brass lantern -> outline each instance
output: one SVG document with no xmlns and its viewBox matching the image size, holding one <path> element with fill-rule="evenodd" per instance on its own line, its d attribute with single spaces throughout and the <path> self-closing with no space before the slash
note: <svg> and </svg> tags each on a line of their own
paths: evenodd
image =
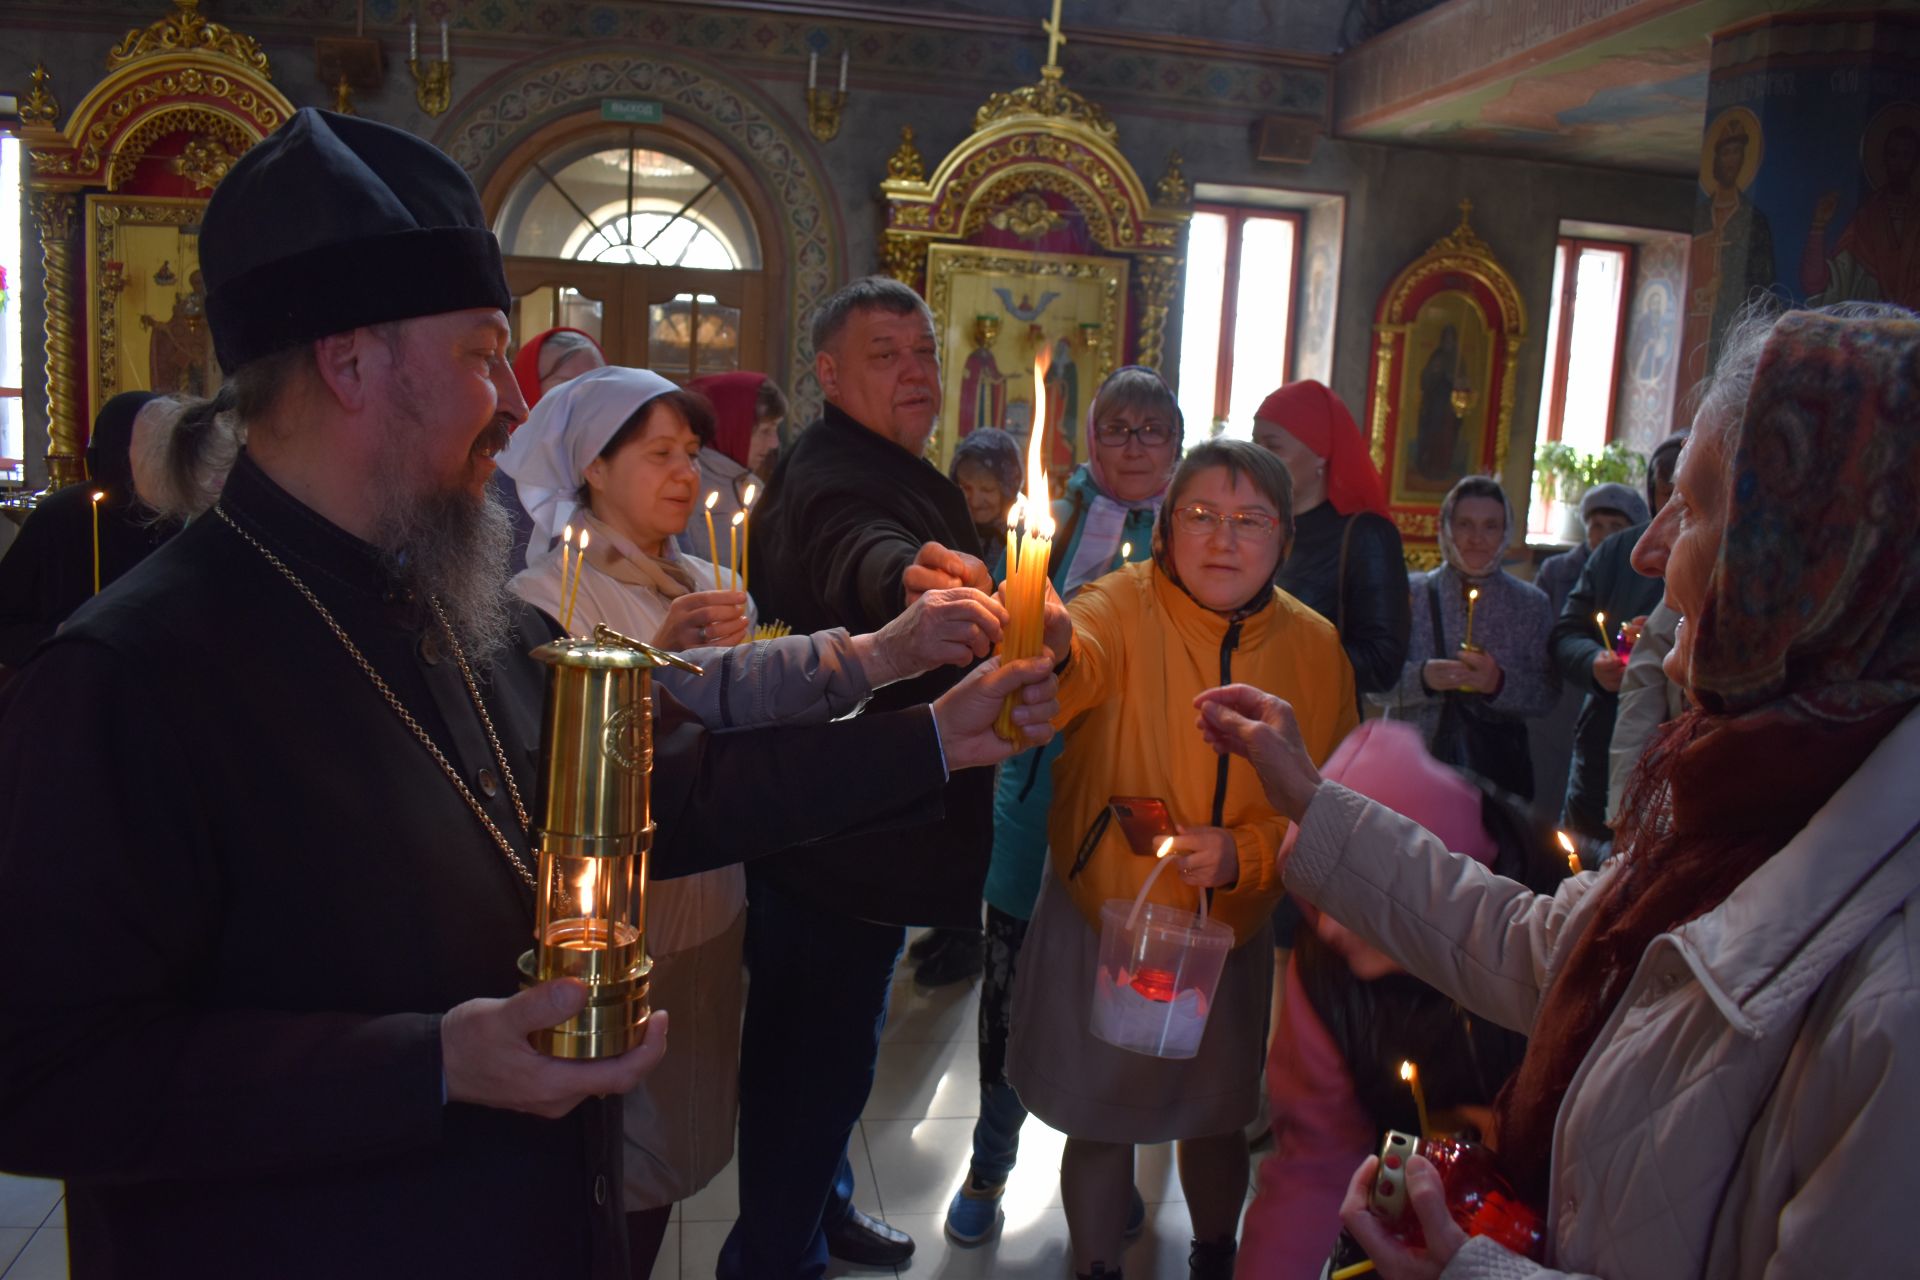
<svg viewBox="0 0 1920 1280">
<path fill-rule="evenodd" d="M 590 639 L 564 638 L 539 647 L 532 656 L 549 666 L 542 730 L 537 839 L 539 850 L 534 948 L 520 957 L 523 986 L 565 977 L 582 981 L 590 991 L 587 1006 L 570 1020 L 532 1034 L 533 1047 L 558 1058 L 586 1059 L 616 1056 L 642 1042 L 650 1012 L 645 941 L 647 863 L 653 832 L 650 810 L 652 668 L 672 664 L 698 673 L 700 668 L 600 625 Z"/>
</svg>

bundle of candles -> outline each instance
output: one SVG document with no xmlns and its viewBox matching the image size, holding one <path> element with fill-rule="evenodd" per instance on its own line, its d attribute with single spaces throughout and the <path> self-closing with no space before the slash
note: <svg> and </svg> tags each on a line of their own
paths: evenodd
<svg viewBox="0 0 1920 1280">
<path fill-rule="evenodd" d="M 570 523 L 564 527 L 562 551 L 562 572 L 560 592 L 561 623 L 564 631 L 572 634 L 572 621 L 585 556 L 590 540 L 590 530 L 581 529 L 577 551 L 574 542 L 574 529 Z"/>
<path fill-rule="evenodd" d="M 1050 363 L 1051 348 L 1043 346 L 1034 366 L 1035 396 L 1028 443 L 1027 486 L 1008 514 L 1006 566 L 1002 597 L 1010 619 L 998 653 L 1003 663 L 1039 656 L 1044 646 L 1044 614 L 1048 583 L 1047 573 L 1055 528 L 1045 466 L 1046 376 Z M 1020 741 L 1012 717 L 1017 695 L 1008 695 L 994 728 L 1003 741 Z"/>
</svg>

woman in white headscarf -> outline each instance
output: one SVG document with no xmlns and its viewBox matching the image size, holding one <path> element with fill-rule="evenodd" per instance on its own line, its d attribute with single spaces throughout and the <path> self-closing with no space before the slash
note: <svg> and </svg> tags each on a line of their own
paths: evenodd
<svg viewBox="0 0 1920 1280">
<path fill-rule="evenodd" d="M 697 514 L 699 448 L 711 438 L 712 415 L 704 399 L 649 371 L 608 367 L 580 376 L 546 394 L 497 460 L 534 520 L 528 568 L 512 580 L 517 593 L 582 636 L 603 622 L 625 635 L 682 651 L 706 670 L 701 677 L 662 668 L 655 676 L 711 728 L 822 721 L 857 711 L 874 688 L 950 663 L 968 663 L 991 650 L 1004 612 L 974 591 L 930 591 L 881 631 L 852 638 L 843 629 L 741 645 L 753 615 L 744 592 L 717 590 L 715 565 L 677 551 L 673 539 Z M 651 884 L 647 910 L 652 1002 L 673 1012 L 674 1051 L 625 1101 L 625 1199 L 635 1276 L 648 1275 L 675 1202 L 700 1191 L 731 1159 L 737 1090 L 745 895 L 743 870 L 737 866 Z M 568 524 L 590 536 L 571 611 L 562 597 L 561 535 Z"/>
<path fill-rule="evenodd" d="M 544 396 L 500 458 L 534 523 L 526 570 L 513 580 L 516 593 L 582 635 L 598 622 L 670 650 L 735 643 L 745 637 L 754 619 L 745 592 L 723 589 L 715 564 L 681 552 L 673 541 L 698 514 L 699 452 L 712 438 L 713 416 L 705 401 L 650 371 L 608 366 L 579 376 Z M 570 620 L 563 593 L 561 539 L 567 525 L 588 540 Z"/>
<path fill-rule="evenodd" d="M 1528 800 L 1534 789 L 1526 720 L 1546 714 L 1557 697 L 1558 679 L 1548 660 L 1547 637 L 1554 621 L 1545 593 L 1505 572 L 1501 563 L 1513 529 L 1511 506 L 1498 482 L 1486 476 L 1467 476 L 1455 485 L 1442 504 L 1437 531 L 1444 564 L 1410 578 L 1411 626 L 1405 663 L 1396 686 L 1367 696 L 1394 718 L 1411 720 L 1420 727 L 1434 756 Z M 1474 593 L 1471 626 L 1468 622 L 1469 592 Z"/>
</svg>

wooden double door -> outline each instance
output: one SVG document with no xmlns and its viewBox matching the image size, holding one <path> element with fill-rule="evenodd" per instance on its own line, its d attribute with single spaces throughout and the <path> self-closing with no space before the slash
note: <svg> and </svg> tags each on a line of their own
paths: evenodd
<svg viewBox="0 0 1920 1280">
<path fill-rule="evenodd" d="M 765 272 L 616 264 L 508 256 L 505 271 L 515 301 L 510 319 L 516 348 L 533 336 L 557 325 L 580 329 L 596 338 L 611 364 L 650 369 L 679 383 L 709 373 L 768 369 Z"/>
</svg>

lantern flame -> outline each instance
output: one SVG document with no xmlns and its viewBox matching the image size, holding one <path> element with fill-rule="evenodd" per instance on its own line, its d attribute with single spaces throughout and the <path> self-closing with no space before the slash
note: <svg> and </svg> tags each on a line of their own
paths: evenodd
<svg viewBox="0 0 1920 1280">
<path fill-rule="evenodd" d="M 597 860 L 588 860 L 586 868 L 576 882 L 581 912 L 588 917 L 599 914 L 594 897 L 597 884 Z"/>
</svg>

